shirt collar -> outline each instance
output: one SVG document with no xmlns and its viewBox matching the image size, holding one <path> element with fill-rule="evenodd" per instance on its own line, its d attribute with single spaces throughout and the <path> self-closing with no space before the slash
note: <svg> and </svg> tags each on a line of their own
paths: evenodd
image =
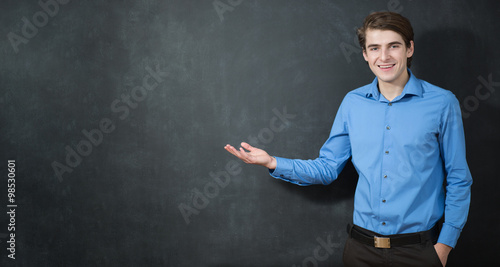
<svg viewBox="0 0 500 267">
<path fill-rule="evenodd" d="M 392 101 L 396 101 L 406 96 L 407 95 L 413 95 L 417 96 L 422 97 L 423 93 L 423 89 L 421 83 L 421 81 L 413 75 L 410 69 L 407 69 L 410 77 L 403 90 L 401 94 Z M 381 101 L 386 99 L 380 94 L 378 87 L 378 78 L 376 77 L 370 85 L 368 91 L 367 91 L 365 96 L 368 97 L 372 97 L 377 100 Z"/>
</svg>

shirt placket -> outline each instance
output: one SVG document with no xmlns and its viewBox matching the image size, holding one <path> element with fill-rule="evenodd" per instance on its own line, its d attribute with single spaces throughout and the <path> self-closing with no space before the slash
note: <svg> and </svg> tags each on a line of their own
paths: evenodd
<svg viewBox="0 0 500 267">
<path fill-rule="evenodd" d="M 393 124 L 392 126 L 394 110 L 394 102 L 381 102 L 386 106 L 385 109 L 384 123 L 382 131 L 383 131 L 383 143 L 382 160 L 382 164 L 381 168 L 382 172 L 378 178 L 380 187 L 379 195 L 377 199 L 379 203 L 379 227 L 381 227 L 382 232 L 386 232 L 387 227 L 390 227 L 390 223 L 391 223 L 385 215 L 388 208 L 389 202 L 393 200 L 389 198 L 389 188 L 390 188 L 389 184 L 391 180 L 390 174 L 393 173 L 391 169 L 394 165 L 393 163 L 394 159 L 393 146 L 394 141 L 392 133 Z"/>
</svg>

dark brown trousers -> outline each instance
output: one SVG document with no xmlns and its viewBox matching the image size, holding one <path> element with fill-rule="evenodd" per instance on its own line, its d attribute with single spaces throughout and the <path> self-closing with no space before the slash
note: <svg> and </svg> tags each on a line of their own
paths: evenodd
<svg viewBox="0 0 500 267">
<path fill-rule="evenodd" d="M 424 240 L 420 243 L 393 247 L 389 248 L 378 248 L 360 242 L 354 239 L 350 235 L 346 242 L 343 255 L 344 267 L 369 267 L 382 266 L 387 267 L 391 266 L 398 267 L 402 266 L 407 267 L 442 266 L 439 258 L 434 248 L 435 240 Z M 375 233 L 359 227 L 364 234 L 379 236 L 379 235 Z"/>
</svg>

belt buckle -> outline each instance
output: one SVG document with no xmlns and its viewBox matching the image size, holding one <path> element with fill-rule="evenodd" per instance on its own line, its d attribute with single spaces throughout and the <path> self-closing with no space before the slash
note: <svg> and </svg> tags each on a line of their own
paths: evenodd
<svg viewBox="0 0 500 267">
<path fill-rule="evenodd" d="M 374 239 L 374 246 L 377 248 L 390 248 L 390 238 L 384 237 L 379 237 L 375 236 Z"/>
</svg>

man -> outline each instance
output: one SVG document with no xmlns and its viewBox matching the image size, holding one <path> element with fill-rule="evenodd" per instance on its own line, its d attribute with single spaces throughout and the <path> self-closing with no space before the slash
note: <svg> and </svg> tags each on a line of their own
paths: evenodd
<svg viewBox="0 0 500 267">
<path fill-rule="evenodd" d="M 416 78 L 409 69 L 414 49 L 413 30 L 409 21 L 400 15 L 392 12 L 375 12 L 366 17 L 363 25 L 358 31 L 358 38 L 363 51 L 363 56 L 376 77 L 372 83 L 349 92 L 344 99 L 338 111 L 329 137 L 321 149 L 319 158 L 312 160 L 294 160 L 271 156 L 265 151 L 243 142 L 239 150 L 227 144 L 225 149 L 247 163 L 266 166 L 273 177 L 301 185 L 328 184 L 335 180 L 350 157 L 359 175 L 354 204 L 353 225 L 348 227 L 349 236 L 344 249 L 344 266 L 445 266 L 450 251 L 455 246 L 468 214 L 472 179 L 465 157 L 465 143 L 460 108 L 457 100 L 452 93 Z"/>
</svg>

